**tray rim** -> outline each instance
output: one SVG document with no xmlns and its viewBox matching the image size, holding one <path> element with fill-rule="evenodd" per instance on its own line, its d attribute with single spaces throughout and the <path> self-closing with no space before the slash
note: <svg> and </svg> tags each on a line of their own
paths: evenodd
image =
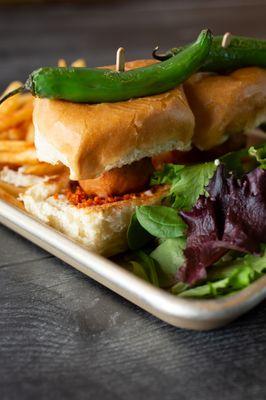
<svg viewBox="0 0 266 400">
<path fill-rule="evenodd" d="M 91 278 L 102 284 L 136 305 L 160 319 L 177 327 L 198 330 L 208 330 L 220 327 L 235 319 L 250 310 L 266 298 L 266 275 L 260 278 L 245 289 L 233 295 L 217 299 L 183 299 L 142 280 L 111 260 L 90 251 L 80 244 L 24 211 L 0 199 L 0 223 L 1 223 L 65 262 Z"/>
</svg>

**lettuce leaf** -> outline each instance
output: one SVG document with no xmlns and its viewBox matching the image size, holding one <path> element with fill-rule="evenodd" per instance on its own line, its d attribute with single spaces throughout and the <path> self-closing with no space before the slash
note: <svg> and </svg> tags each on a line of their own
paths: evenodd
<svg viewBox="0 0 266 400">
<path fill-rule="evenodd" d="M 157 247 L 150 254 L 150 256 L 157 261 L 161 268 L 164 273 L 170 275 L 175 275 L 178 269 L 184 262 L 184 256 L 183 251 L 185 247 L 186 243 L 185 238 L 176 238 L 174 239 L 166 239 Z"/>
<path fill-rule="evenodd" d="M 156 172 L 151 182 L 152 185 L 165 184 L 171 185 L 169 199 L 172 206 L 173 207 L 179 210 L 190 210 L 196 202 L 200 195 L 207 194 L 205 187 L 206 187 L 213 176 L 217 168 L 216 162 L 208 162 L 205 163 L 188 166 L 169 164 L 165 164 L 163 171 Z"/>
<path fill-rule="evenodd" d="M 248 152 L 250 156 L 255 157 L 261 168 L 266 169 L 266 144 L 256 148 L 255 147 L 251 147 Z"/>
<path fill-rule="evenodd" d="M 133 267 L 133 272 L 138 276 L 141 278 L 146 280 L 154 285 L 158 287 L 160 286 L 159 283 L 157 269 L 156 261 L 151 258 L 148 254 L 141 250 L 137 251 L 134 255 L 135 256 L 135 260 L 133 260 L 133 264 L 131 264 Z"/>
<path fill-rule="evenodd" d="M 150 282 L 149 277 L 148 277 L 146 272 L 144 268 L 141 264 L 136 261 L 130 261 L 129 263 L 132 269 L 131 272 L 133 272 L 133 274 L 144 280 L 148 282 Z"/>
<path fill-rule="evenodd" d="M 157 262 L 158 268 L 158 276 L 159 282 L 161 287 L 169 287 L 176 282 L 176 275 L 178 270 L 185 260 L 184 256 L 183 251 L 186 245 L 186 240 L 183 236 L 182 238 L 173 238 L 164 240 L 150 253 L 150 257 L 151 257 Z"/>
<path fill-rule="evenodd" d="M 179 271 L 179 279 L 190 284 L 194 284 L 206 278 L 206 268 L 211 266 L 216 262 L 230 249 L 248 253 L 259 254 L 260 248 L 260 243 L 266 243 L 266 170 L 257 168 L 247 174 L 243 175 L 241 179 L 237 179 L 233 174 L 228 174 L 224 166 L 220 165 L 207 188 L 210 197 L 201 196 L 191 211 L 187 212 L 182 211 L 180 214 L 188 226 L 187 235 L 187 246 L 184 252 L 186 258 L 186 262 Z"/>
<path fill-rule="evenodd" d="M 201 285 L 191 288 L 189 288 L 180 282 L 171 288 L 171 292 L 182 297 L 199 298 L 215 298 L 235 293 L 236 292 L 249 286 L 253 282 L 266 273 L 266 249 L 264 245 L 264 249 L 261 256 L 256 256 L 248 254 L 243 257 L 240 257 L 233 261 L 225 262 L 221 262 L 211 268 L 208 273 L 207 278 L 207 282 Z"/>
</svg>

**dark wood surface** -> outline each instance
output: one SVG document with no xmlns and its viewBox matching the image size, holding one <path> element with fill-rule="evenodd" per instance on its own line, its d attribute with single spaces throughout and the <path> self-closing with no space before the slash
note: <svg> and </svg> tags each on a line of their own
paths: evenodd
<svg viewBox="0 0 266 400">
<path fill-rule="evenodd" d="M 199 333 L 174 328 L 149 315 L 30 243 L 4 227 L 0 226 L 0 398 L 4 400 L 23 399 L 136 399 L 239 400 L 266 399 L 265 367 L 266 345 L 265 325 L 266 321 L 265 303 L 225 328 L 207 333 Z M 157 43 L 165 48 L 192 40 L 202 27 L 208 26 L 216 33 L 231 31 L 235 33 L 265 37 L 266 1 L 239 0 L 197 1 L 134 1 L 128 2 L 124 0 L 90 5 L 76 5 L 13 7 L 0 8 L 0 71 L 2 87 L 13 79 L 24 79 L 32 69 L 45 64 L 54 64 L 59 57 L 64 57 L 69 61 L 84 56 L 90 65 L 112 63 L 115 58 L 115 49 L 121 45 L 126 46 L 128 58 L 149 57 L 152 48 Z"/>
</svg>

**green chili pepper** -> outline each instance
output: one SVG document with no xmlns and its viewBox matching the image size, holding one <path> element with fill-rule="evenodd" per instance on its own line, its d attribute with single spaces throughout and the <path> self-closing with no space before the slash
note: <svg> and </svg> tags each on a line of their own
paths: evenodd
<svg viewBox="0 0 266 400">
<path fill-rule="evenodd" d="M 34 95 L 40 97 L 54 99 L 60 99 L 75 102 L 93 103 L 123 101 L 128 99 L 161 93 L 171 89 L 185 80 L 192 74 L 198 70 L 208 55 L 212 40 L 212 33 L 208 30 L 203 30 L 198 37 L 195 43 L 192 44 L 172 58 L 161 63 L 124 72 L 120 72 L 104 69 L 48 67 L 34 71 L 29 77 L 24 88 L 29 91 Z"/>
<path fill-rule="evenodd" d="M 231 71 L 239 68 L 251 66 L 266 67 L 266 41 L 238 36 L 232 36 L 229 46 L 225 48 L 222 47 L 222 42 L 223 36 L 214 36 L 209 54 L 209 55 L 200 68 L 201 71 L 222 72 Z M 158 47 L 157 46 L 153 52 L 153 57 L 159 60 L 164 61 L 178 54 L 188 47 L 186 46 L 172 49 L 163 54 L 157 54 Z"/>
</svg>

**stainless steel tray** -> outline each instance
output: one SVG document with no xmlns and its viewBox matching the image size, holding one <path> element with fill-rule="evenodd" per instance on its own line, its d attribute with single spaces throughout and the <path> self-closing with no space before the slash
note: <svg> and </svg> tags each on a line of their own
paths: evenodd
<svg viewBox="0 0 266 400">
<path fill-rule="evenodd" d="M 113 262 L 89 251 L 57 231 L 31 216 L 26 212 L 0 200 L 0 222 L 75 268 L 90 277 L 157 317 L 177 327 L 199 330 L 210 330 L 226 324 L 254 307 L 266 297 L 266 275 L 261 278 L 242 291 L 230 297 L 212 300 L 199 300 L 179 298 L 140 279 Z"/>
</svg>

